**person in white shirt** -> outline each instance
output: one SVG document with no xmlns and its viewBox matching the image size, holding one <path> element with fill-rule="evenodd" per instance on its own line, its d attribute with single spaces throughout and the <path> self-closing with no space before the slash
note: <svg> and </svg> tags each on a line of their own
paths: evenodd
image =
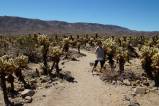
<svg viewBox="0 0 159 106">
<path fill-rule="evenodd" d="M 93 72 L 96 67 L 99 61 L 101 66 L 100 72 L 101 71 L 105 63 L 105 54 L 104 50 L 102 46 L 102 42 L 100 40 L 97 44 L 96 53 L 95 51 L 97 59 L 95 61 L 94 68 L 93 66 L 92 72 L 93 74 Z"/>
</svg>

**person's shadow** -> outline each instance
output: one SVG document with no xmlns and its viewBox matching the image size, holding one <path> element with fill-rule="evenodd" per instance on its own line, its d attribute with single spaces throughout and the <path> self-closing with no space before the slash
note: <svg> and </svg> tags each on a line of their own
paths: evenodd
<svg viewBox="0 0 159 106">
<path fill-rule="evenodd" d="M 77 81 L 75 81 L 75 79 L 71 74 L 69 71 L 65 71 L 67 72 L 60 73 L 56 76 L 58 77 L 69 82 L 73 83 L 77 83 Z"/>
</svg>

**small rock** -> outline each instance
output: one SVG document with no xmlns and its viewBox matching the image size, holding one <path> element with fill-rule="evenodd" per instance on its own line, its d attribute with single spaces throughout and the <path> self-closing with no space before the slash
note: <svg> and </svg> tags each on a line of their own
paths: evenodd
<svg viewBox="0 0 159 106">
<path fill-rule="evenodd" d="M 135 94 L 137 93 L 133 92 L 131 94 L 133 97 L 137 95 Z"/>
<path fill-rule="evenodd" d="M 35 93 L 36 92 L 30 89 L 25 89 L 22 93 L 21 91 L 21 96 L 24 97 L 29 96 L 33 96 Z"/>
<path fill-rule="evenodd" d="M 112 84 L 115 85 L 116 83 L 116 81 L 112 81 Z"/>
<path fill-rule="evenodd" d="M 149 81 L 149 85 L 150 87 L 154 87 L 155 86 L 155 82 L 153 81 Z"/>
<path fill-rule="evenodd" d="M 38 89 L 42 89 L 44 88 L 40 86 L 39 88 L 38 86 Z"/>
<path fill-rule="evenodd" d="M 136 87 L 137 86 L 136 82 L 132 81 L 134 82 L 131 82 L 132 87 Z"/>
<path fill-rule="evenodd" d="M 129 105 L 127 106 L 140 106 L 140 104 L 135 100 L 131 100 Z"/>
<path fill-rule="evenodd" d="M 140 79 L 139 81 L 138 79 L 135 83 L 138 85 L 141 83 Z"/>
<path fill-rule="evenodd" d="M 64 62 L 60 63 L 63 65 L 66 63 Z"/>
<path fill-rule="evenodd" d="M 54 81 L 50 80 L 49 79 L 48 84 L 52 84 L 52 82 Z"/>
<path fill-rule="evenodd" d="M 110 90 L 110 87 L 105 88 L 108 90 Z"/>
<path fill-rule="evenodd" d="M 148 89 L 147 88 L 146 93 L 149 93 L 150 91 L 150 89 Z"/>
<path fill-rule="evenodd" d="M 31 89 L 36 89 L 37 87 L 37 83 L 32 83 L 31 85 Z"/>
<path fill-rule="evenodd" d="M 151 85 L 147 82 L 146 82 L 144 83 L 143 84 L 143 85 L 148 86 L 149 86 Z"/>
<path fill-rule="evenodd" d="M 42 97 L 46 97 L 46 95 L 42 95 Z"/>
<path fill-rule="evenodd" d="M 32 83 L 37 83 L 36 79 L 33 79 L 29 82 Z"/>
<path fill-rule="evenodd" d="M 126 101 L 130 101 L 130 97 L 129 97 L 125 95 L 124 98 Z"/>
<path fill-rule="evenodd" d="M 122 82 L 121 81 L 117 81 L 117 85 L 122 85 Z"/>
<path fill-rule="evenodd" d="M 74 61 L 79 61 L 74 57 L 72 57 L 71 60 Z"/>
<path fill-rule="evenodd" d="M 145 94 L 147 89 L 144 87 L 138 87 L 136 88 L 135 89 L 135 93 L 138 94 Z"/>
<path fill-rule="evenodd" d="M 46 89 L 51 87 L 52 86 L 48 84 L 46 85 L 45 86 Z"/>
<path fill-rule="evenodd" d="M 32 101 L 32 97 L 28 96 L 25 97 L 25 102 L 27 103 L 31 103 Z"/>
<path fill-rule="evenodd" d="M 24 91 L 25 90 L 24 86 L 18 86 L 17 89 L 17 91 Z"/>
<path fill-rule="evenodd" d="M 42 84 L 43 83 L 44 83 L 48 81 L 48 80 L 47 76 L 42 76 L 40 79 Z"/>
<path fill-rule="evenodd" d="M 103 82 L 104 81 L 106 80 L 106 77 L 103 75 L 101 75 L 100 78 Z"/>
<path fill-rule="evenodd" d="M 126 80 L 123 80 L 123 84 L 129 86 L 131 85 L 130 81 L 128 79 L 124 79 Z"/>
<path fill-rule="evenodd" d="M 90 62 L 90 66 L 94 66 L 94 62 Z"/>
<path fill-rule="evenodd" d="M 158 89 L 157 87 L 154 87 L 150 89 L 150 92 L 156 93 Z"/>
<path fill-rule="evenodd" d="M 21 98 L 10 98 L 10 100 L 13 104 L 14 102 L 14 106 L 23 106 L 24 104 L 24 102 L 25 100 Z M 4 106 L 4 105 L 3 104 L 3 106 Z"/>
</svg>

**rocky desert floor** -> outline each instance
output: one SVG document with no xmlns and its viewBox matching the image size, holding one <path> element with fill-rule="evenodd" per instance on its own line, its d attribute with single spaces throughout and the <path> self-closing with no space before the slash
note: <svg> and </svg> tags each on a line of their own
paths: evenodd
<svg viewBox="0 0 159 106">
<path fill-rule="evenodd" d="M 128 84 L 128 87 L 126 84 L 110 83 L 101 80 L 100 76 L 98 75 L 92 75 L 91 71 L 92 67 L 90 66 L 90 62 L 92 62 L 95 60 L 95 56 L 96 55 L 91 52 L 82 50 L 84 51 L 81 52 L 87 55 L 86 56 L 80 57 L 79 56 L 78 61 L 68 61 L 61 64 L 60 66 L 62 69 L 70 74 L 75 78 L 73 82 L 69 82 L 65 80 L 57 80 L 47 86 L 48 82 L 47 82 L 40 86 L 35 90 L 34 89 L 35 93 L 32 97 L 32 101 L 29 102 L 31 103 L 25 103 L 21 105 L 28 106 L 159 106 L 159 92 L 158 88 L 154 87 L 139 87 L 137 86 L 135 87 Z M 3 106 L 3 103 L 2 94 L 0 94 L 0 106 Z M 36 70 L 34 69 L 40 66 L 33 64 L 29 66 L 32 67 L 32 70 Z M 133 67 L 141 69 L 139 67 L 129 65 L 125 66 L 133 69 Z M 136 66 L 140 63 L 135 62 Z"/>
</svg>

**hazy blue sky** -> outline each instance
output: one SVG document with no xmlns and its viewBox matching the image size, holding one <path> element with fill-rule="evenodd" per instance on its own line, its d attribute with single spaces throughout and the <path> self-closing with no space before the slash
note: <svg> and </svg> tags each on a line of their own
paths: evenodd
<svg viewBox="0 0 159 106">
<path fill-rule="evenodd" d="M 58 20 L 72 22 L 90 22 L 106 24 L 110 24 L 122 26 L 132 29 L 137 30 L 153 31 L 155 30 L 159 31 L 159 0 L 0 0 L 0 16 L 5 16 L 3 15 L 12 16 L 18 16 L 22 17 L 35 18 L 49 20 Z"/>
</svg>

